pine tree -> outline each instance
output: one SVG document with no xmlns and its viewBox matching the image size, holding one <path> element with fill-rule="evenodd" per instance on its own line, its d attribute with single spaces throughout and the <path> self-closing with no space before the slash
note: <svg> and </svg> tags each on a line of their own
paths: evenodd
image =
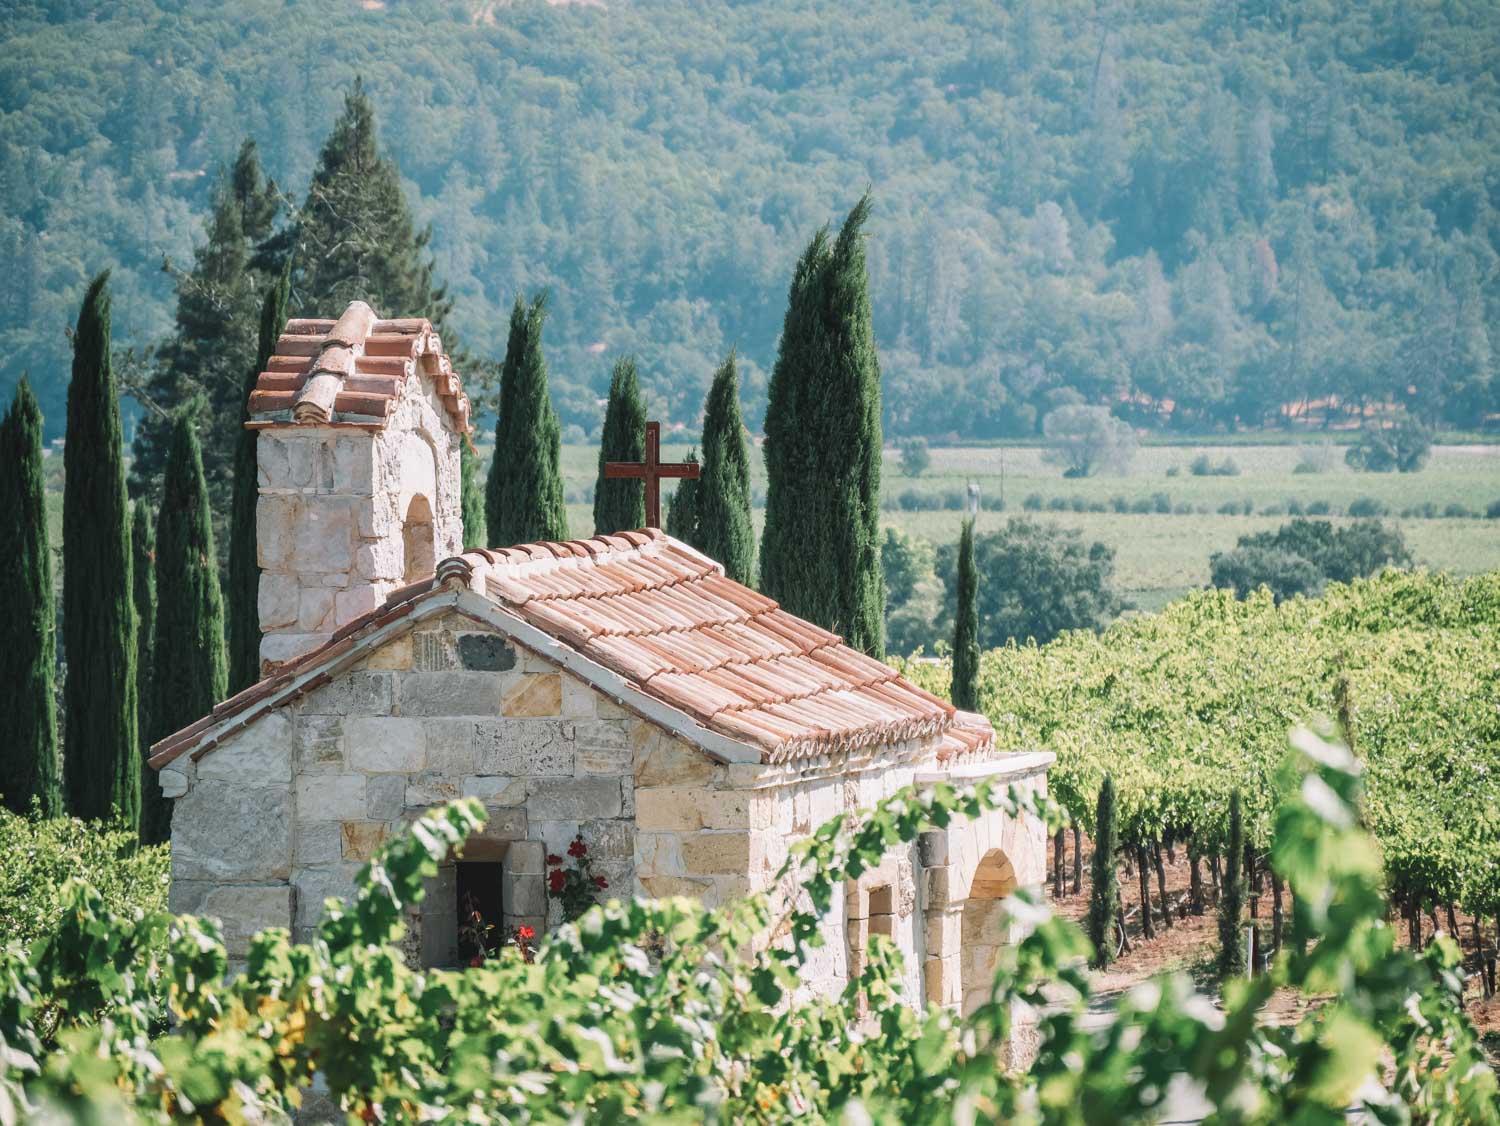
<svg viewBox="0 0 1500 1126">
<path fill-rule="evenodd" d="M 866 195 L 849 214 L 836 239 L 830 242 L 826 228 L 817 232 L 796 267 L 769 393 L 764 452 L 768 478 L 767 504 L 760 563 L 763 590 L 788 611 L 843 634 L 850 645 L 877 656 L 882 653 L 884 594 L 879 555 L 879 503 L 881 455 L 880 372 L 874 346 L 863 238 L 871 203 Z"/>
<path fill-rule="evenodd" d="M 285 320 L 290 281 L 289 263 L 266 293 L 261 306 L 255 364 L 245 373 L 239 415 L 241 422 L 236 440 L 229 530 L 230 540 L 226 608 L 229 630 L 229 692 L 237 693 L 260 679 L 259 576 L 256 534 L 256 511 L 258 500 L 257 432 L 243 426 L 248 416 L 248 401 L 261 371 L 265 370 Z"/>
<path fill-rule="evenodd" d="M 1091 893 L 1086 925 L 1087 934 L 1095 952 L 1092 966 L 1101 968 L 1110 964 L 1115 956 L 1115 932 L 1120 894 L 1116 861 L 1118 838 L 1114 806 L 1114 790 L 1111 777 L 1105 775 L 1097 798 L 1093 856 L 1091 864 Z"/>
<path fill-rule="evenodd" d="M 739 399 L 735 353 L 731 352 L 714 376 L 705 407 L 701 485 L 698 491 L 698 529 L 696 546 L 723 565 L 728 577 L 747 586 L 753 581 L 754 540 L 751 510 L 750 465 Z"/>
<path fill-rule="evenodd" d="M 980 655 L 978 642 L 977 573 L 975 561 L 974 521 L 971 516 L 963 522 L 958 554 L 956 580 L 956 607 L 954 631 L 951 698 L 955 707 L 971 711 L 979 710 L 978 680 Z"/>
<path fill-rule="evenodd" d="M 460 452 L 461 486 L 461 509 L 463 525 L 463 546 L 466 551 L 487 546 L 485 502 L 485 490 L 480 475 L 478 455 L 469 439 L 466 435 L 462 440 Z"/>
<path fill-rule="evenodd" d="M 157 500 L 171 440 L 173 411 L 189 399 L 204 397 L 210 406 L 200 423 L 206 477 L 216 524 L 217 541 L 227 548 L 235 466 L 242 431 L 245 369 L 254 357 L 264 275 L 252 268 L 252 246 L 268 236 L 278 207 L 277 185 L 263 178 L 254 141 L 245 140 L 232 169 L 223 171 L 215 193 L 205 243 L 195 251 L 192 271 L 177 276 L 174 332 L 156 352 L 155 363 L 142 395 L 151 405 L 137 426 L 130 471 L 131 492 Z"/>
<path fill-rule="evenodd" d="M 1229 829 L 1218 921 L 1220 944 L 1218 966 L 1221 978 L 1225 979 L 1244 974 L 1246 967 L 1246 952 L 1241 926 L 1246 899 L 1245 875 L 1243 866 L 1244 844 L 1242 805 L 1240 792 L 1236 790 L 1231 793 L 1229 812 Z"/>
<path fill-rule="evenodd" d="M 560 467 L 560 426 L 551 401 L 541 340 L 546 314 L 546 296 L 541 294 L 528 305 L 518 297 L 512 311 L 506 355 L 502 367 L 495 447 L 486 487 L 486 527 L 491 546 L 502 547 L 526 542 L 563 540 L 569 538 Z"/>
<path fill-rule="evenodd" d="M 638 479 L 609 479 L 605 477 L 605 462 L 643 462 L 645 454 L 646 411 L 641 398 L 636 364 L 634 358 L 622 358 L 616 362 L 613 369 L 599 452 L 593 511 L 593 527 L 595 535 L 642 528 L 646 522 L 644 483 Z"/>
<path fill-rule="evenodd" d="M 680 479 L 670 500 L 665 521 L 665 530 L 667 534 L 696 548 L 700 541 L 700 513 L 701 481 L 701 477 Z M 697 450 L 693 448 L 684 460 L 695 464 L 699 461 Z"/>
<path fill-rule="evenodd" d="M 133 603 L 137 618 L 137 726 L 140 737 L 142 757 L 141 776 L 141 810 L 142 838 L 150 843 L 147 827 L 152 822 L 154 805 L 162 801 L 156 773 L 143 762 L 149 755 L 152 728 L 149 717 L 152 677 L 155 661 L 156 584 L 155 575 L 155 525 L 149 505 L 143 498 L 136 498 L 132 508 L 131 542 L 133 562 Z"/>
<path fill-rule="evenodd" d="M 159 657 L 152 675 L 149 713 L 153 744 L 206 714 L 227 695 L 228 664 L 224 633 L 224 613 L 214 556 L 212 521 L 196 431 L 195 412 L 191 408 L 181 411 L 175 425 L 157 528 L 157 544 L 155 650 Z M 164 841 L 170 834 L 171 805 L 158 791 L 142 818 L 142 839 L 148 842 Z"/>
<path fill-rule="evenodd" d="M 136 635 L 129 528 L 130 515 L 122 457 L 118 395 L 110 355 L 110 303 L 107 270 L 96 277 L 87 290 L 77 321 L 68 405 L 64 464 L 63 543 L 67 569 L 64 586 L 63 646 L 67 669 L 64 698 L 66 732 L 64 766 L 65 791 L 70 812 L 83 818 L 105 818 L 116 809 L 131 830 L 139 825 L 140 765 L 137 722 Z"/>
<path fill-rule="evenodd" d="M 338 316 L 352 299 L 364 300 L 383 316 L 426 316 L 440 329 L 453 304 L 434 282 L 435 263 L 427 250 L 432 229 L 417 229 L 404 195 L 396 163 L 380 154 L 373 103 L 357 80 L 321 151 L 303 207 L 282 237 L 268 244 L 267 254 L 281 260 L 290 255 L 298 265 L 293 284 L 302 310 L 309 316 Z M 450 340 L 449 354 L 457 356 Z"/>
<path fill-rule="evenodd" d="M 55 606 L 43 476 L 42 413 L 25 375 L 0 426 L 0 542 L 5 543 L 12 577 L 5 587 L 6 606 L 0 612 L 0 684 L 5 685 L 5 703 L 0 708 L 0 803 L 15 813 L 29 813 L 34 798 L 43 817 L 62 815 L 62 772 L 54 690 L 56 661 Z"/>
</svg>

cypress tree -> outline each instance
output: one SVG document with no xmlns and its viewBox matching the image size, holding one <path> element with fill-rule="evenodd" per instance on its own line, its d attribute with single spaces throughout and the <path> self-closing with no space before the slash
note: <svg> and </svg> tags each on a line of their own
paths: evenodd
<svg viewBox="0 0 1500 1126">
<path fill-rule="evenodd" d="M 671 498 L 665 520 L 665 530 L 667 534 L 691 546 L 699 547 L 701 481 L 701 477 L 696 479 L 688 478 L 680 479 Z M 698 453 L 695 449 L 690 451 L 685 461 L 698 463 Z"/>
<path fill-rule="evenodd" d="M 155 661 L 156 584 L 155 579 L 155 528 L 150 508 L 144 498 L 137 498 L 133 504 L 131 535 L 133 563 L 133 603 L 137 617 L 137 722 L 142 751 L 141 782 L 142 838 L 151 842 L 146 829 L 152 819 L 154 804 L 162 801 L 155 771 L 145 765 L 144 759 L 148 757 L 152 730 L 149 717 L 152 677 Z"/>
<path fill-rule="evenodd" d="M 263 275 L 252 267 L 253 243 L 267 236 L 278 207 L 278 188 L 262 176 L 254 141 L 246 140 L 232 169 L 223 171 L 215 193 L 204 244 L 195 250 L 191 271 L 177 274 L 175 319 L 172 335 L 159 347 L 143 395 L 156 409 L 147 411 L 137 425 L 129 474 L 133 494 L 158 499 L 171 440 L 173 410 L 191 399 L 203 397 L 210 406 L 199 421 L 205 468 L 216 525 L 216 541 L 228 549 L 236 463 L 243 418 L 245 369 L 254 357 Z"/>
<path fill-rule="evenodd" d="M 130 516 L 122 457 L 118 394 L 110 357 L 110 304 L 107 270 L 96 277 L 87 290 L 77 321 L 67 415 L 63 539 L 67 570 L 64 585 L 63 646 L 67 667 L 64 701 L 66 731 L 65 790 L 70 811 L 83 818 L 103 818 L 118 810 L 128 828 L 139 826 L 140 765 L 137 720 L 136 633 L 129 528 Z"/>
<path fill-rule="evenodd" d="M 795 269 L 783 331 L 770 383 L 764 448 L 768 479 L 767 507 L 760 562 L 763 591 L 790 612 L 842 634 L 850 645 L 879 657 L 883 650 L 884 591 L 879 555 L 879 503 L 881 455 L 880 372 L 874 345 L 863 237 L 871 203 L 867 195 L 852 209 L 836 239 L 830 241 L 826 228 L 816 233 Z"/>
<path fill-rule="evenodd" d="M 512 311 L 506 355 L 502 365 L 495 447 L 486 487 L 486 523 L 490 546 L 501 547 L 528 542 L 568 539 L 568 529 L 560 466 L 560 426 L 551 401 L 541 340 L 546 314 L 545 293 L 528 304 L 518 297 Z"/>
<path fill-rule="evenodd" d="M 260 671 L 259 651 L 261 640 L 258 612 L 259 569 L 256 539 L 256 510 L 258 499 L 257 432 L 246 427 L 249 397 L 261 371 L 265 370 L 285 321 L 290 282 L 289 264 L 264 296 L 260 314 L 255 365 L 245 374 L 239 412 L 240 425 L 236 438 L 230 522 L 227 611 L 229 630 L 229 691 L 235 694 L 259 680 Z"/>
<path fill-rule="evenodd" d="M 151 742 L 155 742 L 206 714 L 227 694 L 228 663 L 224 635 L 224 613 L 214 556 L 213 531 L 194 414 L 190 408 L 181 412 L 175 423 L 157 528 L 157 578 L 156 652 L 162 656 L 153 671 L 149 709 Z M 153 801 L 142 814 L 142 839 L 152 843 L 168 839 L 172 805 L 155 790 Z"/>
<path fill-rule="evenodd" d="M 1218 966 L 1221 977 L 1226 978 L 1244 974 L 1246 967 L 1246 952 L 1241 929 L 1241 918 L 1246 902 L 1245 876 L 1243 867 L 1244 841 L 1242 806 L 1240 792 L 1236 789 L 1231 795 L 1229 810 L 1229 830 L 1218 922 L 1220 942 Z"/>
<path fill-rule="evenodd" d="M 595 535 L 642 528 L 646 522 L 644 483 L 638 479 L 606 479 L 604 470 L 606 462 L 640 462 L 644 460 L 646 412 L 641 398 L 636 364 L 634 358 L 623 358 L 615 362 L 612 374 L 599 454 L 593 511 L 593 529 Z"/>
<path fill-rule="evenodd" d="M 0 802 L 15 813 L 29 813 L 34 798 L 44 818 L 62 815 L 62 774 L 54 689 L 56 661 L 55 606 L 43 476 L 42 413 L 25 375 L 0 426 L 0 537 L 11 561 L 11 577 L 5 588 L 5 607 L 0 612 L 0 684 L 5 685 L 5 703 L 0 708 Z"/>
<path fill-rule="evenodd" d="M 953 646 L 952 684 L 951 699 L 956 707 L 971 711 L 979 710 L 978 681 L 979 663 L 977 596 L 977 572 L 974 553 L 974 521 L 971 516 L 963 522 L 957 562 L 956 609 Z"/>
<path fill-rule="evenodd" d="M 461 510 L 463 526 L 463 546 L 466 551 L 487 546 L 485 502 L 485 489 L 480 477 L 478 455 L 468 437 L 463 436 L 460 451 L 461 486 Z"/>
<path fill-rule="evenodd" d="M 731 352 L 714 376 L 706 403 L 703 434 L 703 464 L 698 492 L 698 528 L 696 545 L 710 557 L 722 563 L 729 578 L 746 585 L 753 582 L 754 539 L 751 512 L 750 466 L 738 393 L 738 380 L 735 353 Z"/>
<path fill-rule="evenodd" d="M 1100 968 L 1109 965 L 1115 956 L 1114 936 L 1120 892 L 1115 856 L 1119 845 L 1114 806 L 1115 800 L 1112 778 L 1105 775 L 1097 798 L 1093 856 L 1091 864 L 1091 892 L 1086 928 L 1089 939 L 1094 948 L 1093 967 Z"/>
</svg>

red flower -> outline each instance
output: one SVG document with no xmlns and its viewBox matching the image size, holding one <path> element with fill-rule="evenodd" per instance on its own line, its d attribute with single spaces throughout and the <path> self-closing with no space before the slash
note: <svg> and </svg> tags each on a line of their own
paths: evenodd
<svg viewBox="0 0 1500 1126">
<path fill-rule="evenodd" d="M 593 881 L 598 888 L 602 890 L 608 888 L 608 881 L 602 876 L 593 876 Z"/>
<path fill-rule="evenodd" d="M 484 959 L 482 955 L 476 955 L 471 960 L 469 964 L 471 968 L 476 968 L 482 966 L 484 962 Z"/>
<path fill-rule="evenodd" d="M 529 941 L 535 938 L 535 932 L 533 927 L 529 926 L 520 926 L 517 932 L 518 938 L 523 941 Z"/>
<path fill-rule="evenodd" d="M 549 874 L 548 883 L 549 890 L 555 894 L 561 893 L 565 884 L 565 874 L 560 870 L 556 869 Z"/>
<path fill-rule="evenodd" d="M 563 863 L 563 858 L 555 854 L 548 854 L 546 857 L 546 864 L 550 866 L 556 866 Z"/>
<path fill-rule="evenodd" d="M 574 840 L 568 847 L 568 854 L 575 858 L 581 858 L 586 855 L 587 849 L 580 836 Z"/>
</svg>

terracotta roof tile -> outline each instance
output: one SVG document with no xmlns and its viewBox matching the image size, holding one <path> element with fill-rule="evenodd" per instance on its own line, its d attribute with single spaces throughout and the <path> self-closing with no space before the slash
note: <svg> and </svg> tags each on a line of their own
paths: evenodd
<svg viewBox="0 0 1500 1126">
<path fill-rule="evenodd" d="M 248 426 L 255 428 L 291 422 L 383 427 L 407 379 L 424 374 L 431 379 L 456 429 L 467 434 L 471 429 L 469 401 L 430 322 L 421 318 L 380 319 L 364 302 L 354 301 L 337 320 L 294 318 L 288 321 L 250 397 Z"/>
</svg>

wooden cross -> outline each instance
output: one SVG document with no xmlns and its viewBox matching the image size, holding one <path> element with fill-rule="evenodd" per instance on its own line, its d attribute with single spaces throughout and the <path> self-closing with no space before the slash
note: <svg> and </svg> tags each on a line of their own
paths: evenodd
<svg viewBox="0 0 1500 1126">
<path fill-rule="evenodd" d="M 604 476 L 609 479 L 645 479 L 646 527 L 661 528 L 660 501 L 660 481 L 664 478 L 697 479 L 701 468 L 694 462 L 674 463 L 660 462 L 660 422 L 648 421 L 646 426 L 644 463 L 607 462 L 604 468 Z"/>
</svg>

